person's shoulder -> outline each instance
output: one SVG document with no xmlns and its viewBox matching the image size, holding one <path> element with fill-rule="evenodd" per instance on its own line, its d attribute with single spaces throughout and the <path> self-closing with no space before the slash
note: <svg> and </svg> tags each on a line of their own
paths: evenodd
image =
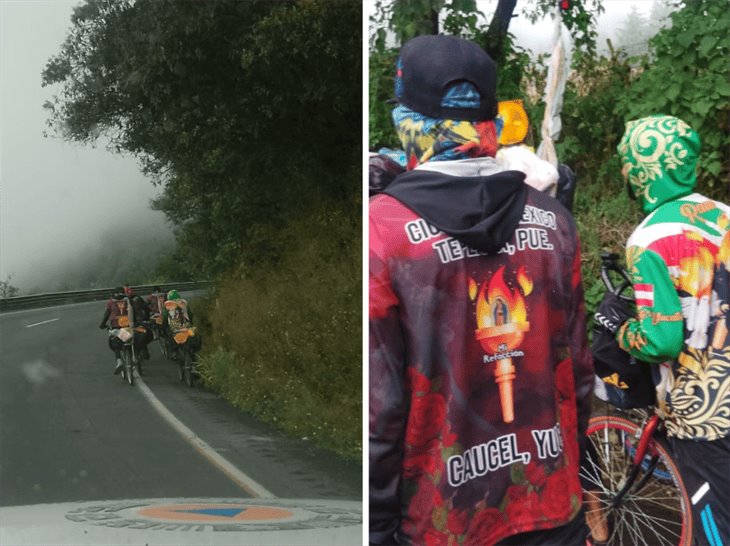
<svg viewBox="0 0 730 546">
<path fill-rule="evenodd" d="M 574 256 L 579 249 L 579 237 L 577 225 L 573 216 L 567 208 L 555 198 L 528 185 L 527 192 L 527 197 L 520 222 L 520 226 L 529 229 L 541 230 L 547 233 L 555 251 L 566 256 Z"/>
<path fill-rule="evenodd" d="M 392 214 L 404 210 L 410 210 L 398 200 L 390 195 L 384 193 L 380 193 L 371 197 L 369 200 L 369 204 L 368 208 L 371 219 L 375 217 Z"/>
<path fill-rule="evenodd" d="M 380 154 L 371 154 L 369 158 L 369 194 L 372 196 L 384 191 L 391 182 L 399 175 L 405 172 L 405 168 L 391 158 L 386 155 Z"/>
<path fill-rule="evenodd" d="M 575 222 L 574 218 L 571 212 L 557 199 L 544 192 L 538 190 L 531 186 L 527 185 L 527 193 L 526 206 L 537 207 L 551 213 L 564 224 L 574 226 Z"/>
<path fill-rule="evenodd" d="M 404 233 L 403 226 L 421 218 L 418 214 L 395 197 L 387 194 L 380 194 L 371 198 L 369 204 L 369 223 L 372 236 L 374 230 L 379 231 L 387 237 L 394 237 L 396 233 Z"/>
</svg>

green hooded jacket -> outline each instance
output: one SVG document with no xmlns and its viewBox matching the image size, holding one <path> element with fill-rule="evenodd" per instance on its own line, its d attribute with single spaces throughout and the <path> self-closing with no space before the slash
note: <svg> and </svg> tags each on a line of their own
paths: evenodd
<svg viewBox="0 0 730 546">
<path fill-rule="evenodd" d="M 697 159 L 700 148 L 700 137 L 683 121 L 671 116 L 653 116 L 628 122 L 618 149 L 629 188 L 647 217 L 635 230 L 627 242 L 626 257 L 628 270 L 632 278 L 638 315 L 624 324 L 616 335 L 621 348 L 641 360 L 662 364 L 659 369 L 662 380 L 657 388 L 660 409 L 664 411 L 669 432 L 675 437 L 712 440 L 726 436 L 730 431 L 730 347 L 728 308 L 730 287 L 728 273 L 730 266 L 730 207 L 695 193 Z"/>
</svg>

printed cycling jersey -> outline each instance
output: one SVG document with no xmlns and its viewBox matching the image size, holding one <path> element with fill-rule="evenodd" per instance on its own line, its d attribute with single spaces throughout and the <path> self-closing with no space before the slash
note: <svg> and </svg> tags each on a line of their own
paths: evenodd
<svg viewBox="0 0 730 546">
<path fill-rule="evenodd" d="M 370 205 L 370 533 L 396 532 L 404 544 L 491 544 L 510 535 L 565 525 L 580 511 L 582 490 L 578 477 L 579 438 L 583 438 L 590 409 L 593 373 L 586 341 L 578 243 L 574 221 L 557 201 L 523 184 L 524 175 L 515 171 L 497 172 L 493 159 L 434 162 L 396 178 Z M 489 176 L 448 176 L 445 169 L 488 171 Z"/>
<path fill-rule="evenodd" d="M 658 388 L 659 407 L 665 413 L 668 433 L 680 439 L 715 440 L 727 436 L 730 431 L 730 338 L 727 333 L 730 322 L 730 207 L 693 192 L 696 181 L 696 164 L 700 146 L 699 136 L 683 121 L 673 117 L 657 115 L 630 122 L 618 149 L 630 190 L 647 216 L 628 240 L 626 255 L 635 293 L 637 316 L 624 324 L 617 334 L 617 340 L 622 348 L 641 360 L 657 363 L 668 361 L 671 369 L 663 368 L 663 379 Z"/>
<path fill-rule="evenodd" d="M 666 374 L 661 389 L 667 393 L 658 402 L 665 413 L 668 431 L 675 437 L 711 440 L 724 437 L 730 432 L 730 339 L 728 335 L 730 292 L 730 233 L 729 229 L 730 207 L 695 193 L 664 204 L 651 213 L 633 233 L 627 244 L 627 264 L 633 280 L 639 317 L 625 324 L 618 337 L 621 347 L 640 359 L 652 362 L 671 360 L 671 373 Z"/>
</svg>

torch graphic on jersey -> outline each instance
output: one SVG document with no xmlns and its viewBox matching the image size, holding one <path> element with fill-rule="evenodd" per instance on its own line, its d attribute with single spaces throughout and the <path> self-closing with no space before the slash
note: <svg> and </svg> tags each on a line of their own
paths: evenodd
<svg viewBox="0 0 730 546">
<path fill-rule="evenodd" d="M 476 311 L 477 329 L 474 334 L 487 355 L 485 362 L 495 362 L 495 381 L 498 385 L 503 419 L 504 423 L 511 423 L 514 419 L 513 383 L 517 375 L 512 353 L 522 342 L 525 332 L 529 331 L 525 301 L 522 292 L 526 296 L 532 292 L 533 283 L 526 273 L 524 267 L 520 267 L 516 276 L 519 289 L 510 289 L 504 279 L 504 266 L 501 266 L 488 282 L 484 282 L 480 290 L 474 279 L 469 279 L 469 296 L 472 301 L 476 300 Z"/>
</svg>

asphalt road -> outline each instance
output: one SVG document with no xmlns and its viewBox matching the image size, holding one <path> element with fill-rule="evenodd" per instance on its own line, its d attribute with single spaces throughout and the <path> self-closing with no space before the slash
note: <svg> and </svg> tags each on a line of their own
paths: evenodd
<svg viewBox="0 0 730 546">
<path fill-rule="evenodd" d="M 112 374 L 113 354 L 107 346 L 106 332 L 97 329 L 105 305 L 103 301 L 0 314 L 0 507 L 78 501 L 151 498 L 249 497 L 248 493 L 200 453 L 153 408 L 138 386 L 131 387 Z M 303 441 L 289 439 L 201 388 L 191 389 L 178 381 L 175 365 L 162 358 L 156 341 L 149 346 L 153 358 L 145 364 L 143 381 L 168 410 L 224 458 L 276 497 L 288 498 L 361 500 L 361 464 L 346 462 Z"/>
</svg>

